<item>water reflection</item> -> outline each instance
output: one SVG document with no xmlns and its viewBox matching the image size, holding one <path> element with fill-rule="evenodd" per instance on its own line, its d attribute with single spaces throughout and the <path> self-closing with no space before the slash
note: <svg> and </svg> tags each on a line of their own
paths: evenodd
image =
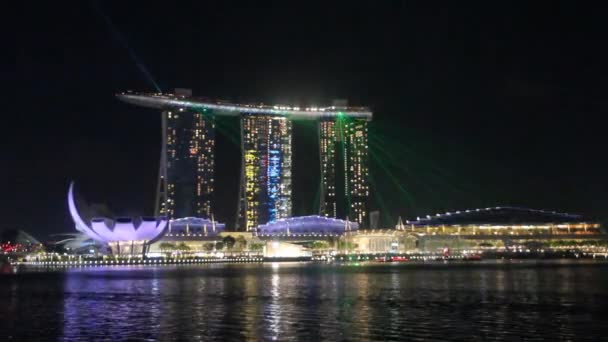
<svg viewBox="0 0 608 342">
<path fill-rule="evenodd" d="M 243 313 L 243 335 L 248 339 L 255 339 L 258 335 L 258 329 L 262 326 L 261 321 L 261 309 L 262 305 L 259 300 L 257 300 L 261 290 L 258 282 L 258 278 L 250 274 L 248 274 L 242 278 L 242 287 L 244 290 L 244 306 L 242 311 Z"/>
<path fill-rule="evenodd" d="M 271 335 L 272 339 L 275 340 L 279 337 L 280 332 L 281 314 L 280 295 L 279 282 L 280 278 L 278 273 L 273 273 L 271 277 L 271 285 L 270 289 L 271 293 L 271 298 L 270 303 L 265 311 L 267 312 L 267 318 L 269 322 Z"/>
<path fill-rule="evenodd" d="M 0 336 L 4 341 L 11 340 L 20 341 L 41 340 L 41 336 L 50 336 L 54 338 L 60 336 L 62 327 L 61 315 L 63 300 L 63 274 L 11 274 L 0 276 Z"/>
<path fill-rule="evenodd" d="M 0 283 L 0 318 L 0 335 L 17 340 L 46 339 L 80 340 L 102 339 L 199 340 L 404 340 L 446 339 L 467 340 L 504 339 L 595 340 L 604 336 L 603 323 L 608 315 L 608 266 L 601 264 L 567 263 L 538 266 L 534 263 L 516 262 L 507 264 L 483 263 L 464 265 L 371 265 L 362 266 L 333 264 L 327 265 L 296 263 L 253 265 L 224 265 L 77 269 L 51 273 L 26 273 L 3 277 Z"/>
</svg>

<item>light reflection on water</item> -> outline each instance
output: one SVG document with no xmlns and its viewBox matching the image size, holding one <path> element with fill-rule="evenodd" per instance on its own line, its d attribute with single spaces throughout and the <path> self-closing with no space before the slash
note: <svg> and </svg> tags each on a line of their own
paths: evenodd
<svg viewBox="0 0 608 342">
<path fill-rule="evenodd" d="M 604 325 L 608 317 L 608 265 L 588 262 L 558 262 L 539 267 L 533 262 L 485 262 L 468 264 L 328 265 L 301 263 L 102 268 L 88 268 L 51 272 L 26 272 L 0 278 L 0 335 L 16 340 L 37 339 L 88 340 L 92 339 L 207 340 L 422 340 L 428 339 L 479 340 L 495 339 L 598 340 L 606 337 Z"/>
</svg>

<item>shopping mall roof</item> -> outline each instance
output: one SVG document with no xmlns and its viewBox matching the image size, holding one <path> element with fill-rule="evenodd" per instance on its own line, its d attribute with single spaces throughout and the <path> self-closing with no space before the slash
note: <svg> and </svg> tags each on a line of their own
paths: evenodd
<svg viewBox="0 0 608 342">
<path fill-rule="evenodd" d="M 430 215 L 418 218 L 414 221 L 408 221 L 407 224 L 414 225 L 459 225 L 482 224 L 527 224 L 550 223 L 568 223 L 589 222 L 593 221 L 583 216 L 544 210 L 537 210 L 519 207 L 503 206 L 501 207 L 493 207 L 447 212 L 442 214 Z"/>
</svg>

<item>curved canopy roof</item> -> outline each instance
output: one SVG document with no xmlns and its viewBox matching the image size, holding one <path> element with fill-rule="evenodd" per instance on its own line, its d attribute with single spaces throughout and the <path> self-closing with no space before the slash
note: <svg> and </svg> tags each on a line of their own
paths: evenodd
<svg viewBox="0 0 608 342">
<path fill-rule="evenodd" d="M 222 229 L 225 227 L 225 223 L 221 223 L 207 218 L 195 217 L 185 217 L 171 220 L 171 226 L 172 228 L 189 226 L 202 227 L 206 225 L 210 227 L 215 226 Z"/>
<path fill-rule="evenodd" d="M 190 233 L 199 234 L 204 233 L 210 235 L 216 235 L 225 230 L 225 224 L 207 218 L 193 217 L 187 217 L 171 220 L 170 224 L 170 228 L 171 234 L 185 234 Z"/>
<path fill-rule="evenodd" d="M 330 118 L 346 117 L 370 120 L 372 119 L 372 112 L 367 107 L 312 107 L 304 108 L 289 106 L 272 106 L 257 104 L 239 104 L 214 101 L 189 97 L 177 96 L 170 94 L 159 94 L 121 93 L 116 95 L 121 101 L 139 106 L 164 110 L 169 109 L 198 111 L 213 110 L 214 114 L 223 115 L 230 115 L 253 114 L 263 115 L 282 116 L 295 119 L 307 119 Z"/>
<path fill-rule="evenodd" d="M 564 213 L 558 213 L 554 211 L 539 210 L 517 207 L 504 206 L 502 207 L 492 207 L 450 212 L 419 218 L 415 221 L 408 221 L 408 224 L 421 225 L 457 225 L 480 224 L 521 224 L 544 223 L 565 223 L 588 222 L 590 221 L 579 215 L 575 215 Z"/>
</svg>

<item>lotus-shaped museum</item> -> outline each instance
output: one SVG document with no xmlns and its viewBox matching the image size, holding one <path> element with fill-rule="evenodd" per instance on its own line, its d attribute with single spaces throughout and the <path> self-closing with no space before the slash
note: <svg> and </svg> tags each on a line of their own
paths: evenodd
<svg viewBox="0 0 608 342">
<path fill-rule="evenodd" d="M 68 204 L 70 213 L 74 221 L 77 230 L 84 233 L 93 239 L 100 242 L 109 244 L 114 254 L 142 255 L 146 250 L 150 243 L 163 236 L 167 225 L 167 219 L 163 217 L 117 218 L 114 220 L 106 218 L 93 218 L 89 225 L 84 221 L 80 215 L 77 209 L 74 198 L 74 185 L 73 181 L 70 185 L 68 196 Z"/>
</svg>

